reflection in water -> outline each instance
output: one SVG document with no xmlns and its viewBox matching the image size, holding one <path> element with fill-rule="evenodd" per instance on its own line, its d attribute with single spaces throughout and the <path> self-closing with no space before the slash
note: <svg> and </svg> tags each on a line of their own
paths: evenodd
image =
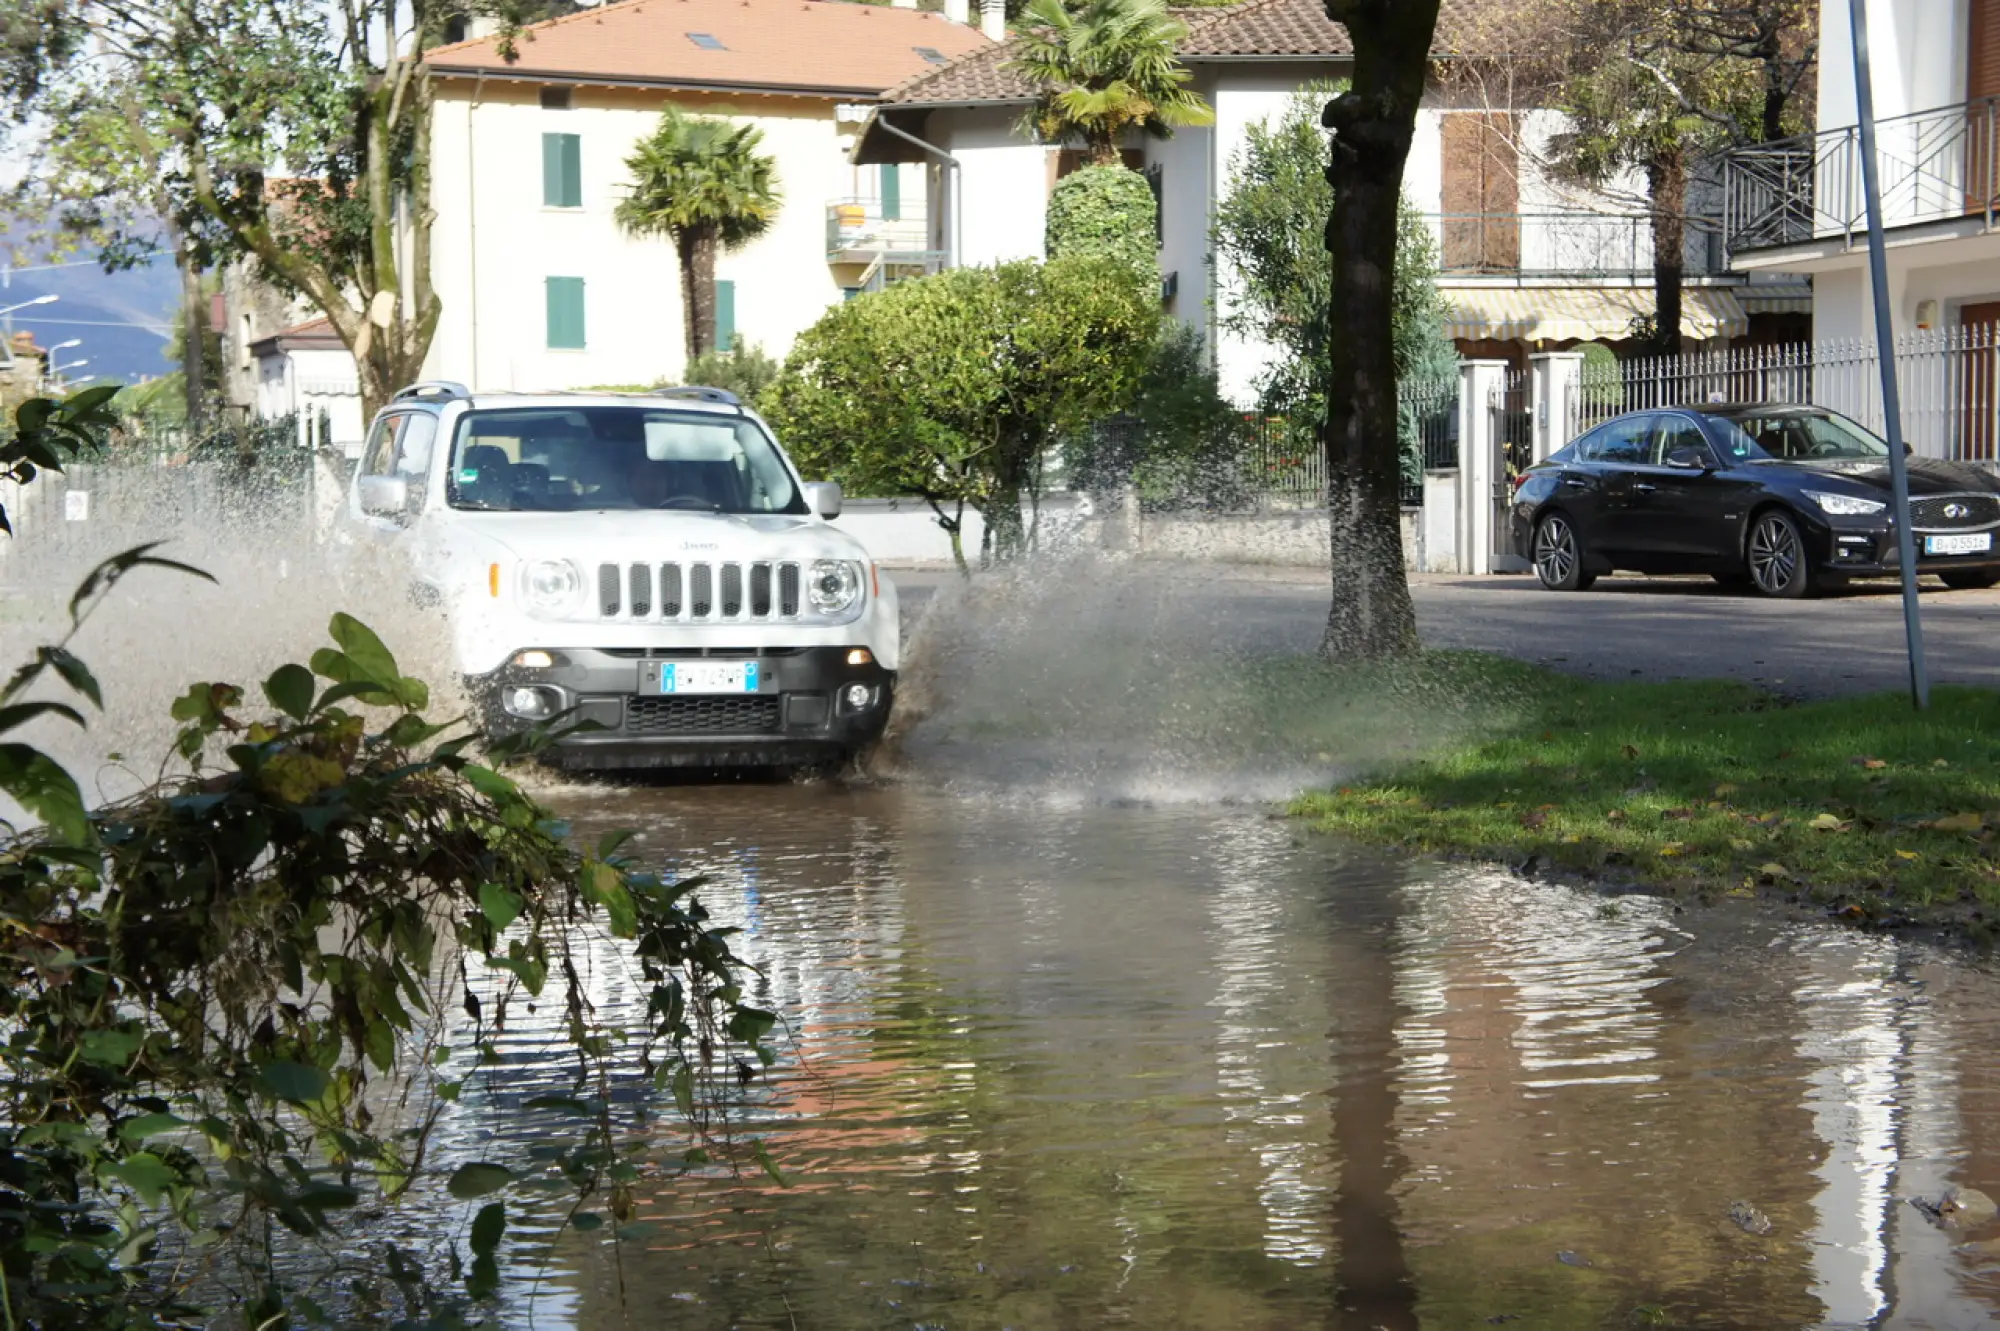
<svg viewBox="0 0 2000 1331">
<path fill-rule="evenodd" d="M 1988 971 L 1900 944 L 1730 910 L 1681 915 L 1664 902 L 1599 898 L 1476 869 L 1388 865 L 1239 809 L 1070 809 L 899 792 L 779 788 L 559 793 L 583 832 L 639 825 L 667 870 L 709 875 L 705 897 L 763 969 L 758 1000 L 787 1015 L 793 1047 L 745 1092 L 736 1124 L 768 1135 L 792 1187 L 723 1173 L 675 1178 L 669 1118 L 640 1205 L 656 1231 L 621 1254 L 596 1240 L 514 1229 L 517 1273 L 547 1262 L 536 1303 L 516 1296 L 511 1322 L 547 1326 L 828 1327 L 1606 1327 L 1647 1319 L 1701 1327 L 1984 1326 L 2000 1302 L 1963 1244 L 1989 1235 L 1937 1231 L 1902 1199 L 1955 1184 L 1996 1192 L 1995 979 Z M 552 1030 L 524 1023 L 507 1032 L 505 1090 L 479 1090 L 463 1130 L 545 1143 L 560 1129 L 518 1105 L 566 1075 Z M 595 980 L 606 1004 L 631 1001 L 608 947 Z M 1730 1223 L 1736 1201 L 1770 1218 L 1766 1234 Z"/>
</svg>

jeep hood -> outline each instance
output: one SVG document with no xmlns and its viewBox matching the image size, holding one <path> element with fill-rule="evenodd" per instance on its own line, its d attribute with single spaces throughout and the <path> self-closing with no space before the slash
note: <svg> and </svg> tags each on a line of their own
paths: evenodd
<svg viewBox="0 0 2000 1331">
<path fill-rule="evenodd" d="M 857 540 L 814 516 L 780 514 L 713 514 L 676 511 L 590 510 L 554 513 L 529 513 L 462 510 L 462 525 L 523 559 L 567 557 L 587 562 L 741 560 L 836 558 L 867 560 L 869 556 Z"/>
</svg>

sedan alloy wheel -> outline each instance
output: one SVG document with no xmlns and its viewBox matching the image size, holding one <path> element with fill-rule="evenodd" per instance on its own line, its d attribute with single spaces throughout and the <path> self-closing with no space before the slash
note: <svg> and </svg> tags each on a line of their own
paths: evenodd
<svg viewBox="0 0 2000 1331">
<path fill-rule="evenodd" d="M 1796 521 L 1787 513 L 1773 509 L 1757 518 L 1749 539 L 1747 552 L 1750 577 L 1759 592 L 1770 597 L 1792 599 L 1807 596 L 1813 589 L 1813 576 L 1803 537 Z"/>
<path fill-rule="evenodd" d="M 1535 528 L 1534 563 L 1538 577 L 1547 589 L 1560 591 L 1585 590 L 1595 581 L 1594 576 L 1583 573 L 1582 550 L 1574 529 L 1565 514 L 1553 513 L 1543 517 Z"/>
</svg>

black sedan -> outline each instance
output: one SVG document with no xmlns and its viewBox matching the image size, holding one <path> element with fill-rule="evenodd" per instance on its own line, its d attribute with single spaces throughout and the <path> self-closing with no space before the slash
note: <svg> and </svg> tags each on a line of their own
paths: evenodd
<svg viewBox="0 0 2000 1331">
<path fill-rule="evenodd" d="M 1614 569 L 1650 573 L 1708 573 L 1724 584 L 1749 586 L 1772 597 L 1797 598 L 1848 578 L 1894 575 L 1898 564 L 1886 443 L 1849 419 L 1817 407 L 1717 405 L 1631 413 L 1605 422 L 1518 477 L 1511 514 L 1512 545 L 1551 590 L 1577 591 Z M 2000 584 L 2000 476 L 1979 466 L 1911 457 L 1908 464 L 1912 523 L 1920 572 L 1937 574 L 1952 589 L 1986 588 Z"/>
</svg>

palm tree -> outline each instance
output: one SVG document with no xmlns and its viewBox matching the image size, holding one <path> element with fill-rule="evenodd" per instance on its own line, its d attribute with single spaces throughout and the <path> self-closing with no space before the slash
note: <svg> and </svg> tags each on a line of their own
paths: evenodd
<svg viewBox="0 0 2000 1331">
<path fill-rule="evenodd" d="M 659 126 L 625 162 L 632 179 L 630 194 L 617 205 L 616 219 L 625 230 L 636 235 L 668 235 L 674 240 L 680 263 L 686 351 L 688 361 L 712 349 L 715 341 L 715 260 L 719 248 L 734 249 L 765 232 L 777 216 L 781 202 L 772 158 L 757 153 L 763 134 L 756 126 L 687 115 L 672 105 L 663 112 Z"/>
<path fill-rule="evenodd" d="M 1200 96 L 1185 86 L 1191 77 L 1176 58 L 1176 47 L 1188 30 L 1159 0 L 1088 0 L 1074 15 L 1058 0 L 1034 0 L 1025 13 L 1029 25 L 1009 66 L 1039 88 L 1039 98 L 1026 123 L 1045 141 L 1059 143 L 1075 139 L 1083 141 L 1091 165 L 1117 166 L 1122 139 L 1135 127 L 1157 137 L 1169 137 L 1174 128 L 1212 123 L 1213 113 Z"/>
</svg>

